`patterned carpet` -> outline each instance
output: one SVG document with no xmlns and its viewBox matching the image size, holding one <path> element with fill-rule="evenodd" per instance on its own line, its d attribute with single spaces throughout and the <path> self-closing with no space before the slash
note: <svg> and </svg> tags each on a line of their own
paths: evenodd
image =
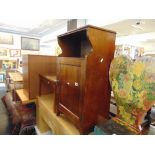
<svg viewBox="0 0 155 155">
<path fill-rule="evenodd" d="M 10 135 L 10 123 L 8 113 L 5 106 L 4 105 L 1 99 L 5 94 L 6 92 L 5 84 L 4 83 L 0 83 L 0 135 Z"/>
</svg>

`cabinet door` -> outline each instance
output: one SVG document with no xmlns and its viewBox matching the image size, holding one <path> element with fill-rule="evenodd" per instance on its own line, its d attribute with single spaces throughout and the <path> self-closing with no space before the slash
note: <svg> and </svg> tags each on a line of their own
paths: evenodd
<svg viewBox="0 0 155 155">
<path fill-rule="evenodd" d="M 70 111 L 76 115 L 79 116 L 79 109 L 80 91 L 80 79 L 81 75 L 80 74 L 80 69 L 82 69 L 78 66 L 74 66 L 62 64 L 60 66 L 60 88 L 59 86 L 60 95 L 59 102 L 64 106 Z"/>
<path fill-rule="evenodd" d="M 71 58 L 67 58 L 65 59 L 59 59 L 62 61 L 59 61 L 59 71 L 58 75 L 59 85 L 59 94 L 58 105 L 58 109 L 65 114 L 66 114 L 75 122 L 79 120 L 80 118 L 81 113 L 82 95 L 82 87 L 83 83 L 82 72 L 83 71 L 82 67 L 83 61 L 81 61 L 77 59 L 73 60 Z"/>
</svg>

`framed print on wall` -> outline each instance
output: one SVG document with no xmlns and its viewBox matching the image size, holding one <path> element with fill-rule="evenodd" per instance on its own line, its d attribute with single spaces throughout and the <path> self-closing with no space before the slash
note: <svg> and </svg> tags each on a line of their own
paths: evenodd
<svg viewBox="0 0 155 155">
<path fill-rule="evenodd" d="M 8 55 L 9 49 L 5 48 L 0 48 L 0 57 L 7 57 Z"/>
<path fill-rule="evenodd" d="M 21 49 L 24 50 L 28 50 L 39 51 L 40 49 L 40 40 L 38 39 L 33 38 L 21 37 Z"/>
<path fill-rule="evenodd" d="M 19 49 L 11 49 L 10 52 L 10 57 L 20 57 L 21 55 L 21 50 Z"/>
<path fill-rule="evenodd" d="M 0 44 L 8 44 L 12 45 L 13 43 L 13 35 L 11 34 L 0 32 Z"/>
</svg>

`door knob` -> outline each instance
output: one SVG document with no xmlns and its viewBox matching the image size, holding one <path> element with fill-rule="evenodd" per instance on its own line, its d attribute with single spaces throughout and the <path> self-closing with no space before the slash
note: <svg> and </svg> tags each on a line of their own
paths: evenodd
<svg viewBox="0 0 155 155">
<path fill-rule="evenodd" d="M 80 85 L 76 82 L 75 81 L 75 86 L 79 86 Z"/>
</svg>

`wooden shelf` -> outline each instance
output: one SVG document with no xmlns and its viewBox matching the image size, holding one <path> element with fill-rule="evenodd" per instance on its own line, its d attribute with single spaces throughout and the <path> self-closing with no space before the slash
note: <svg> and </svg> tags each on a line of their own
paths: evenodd
<svg viewBox="0 0 155 155">
<path fill-rule="evenodd" d="M 41 112 L 39 113 L 42 115 L 38 117 L 42 117 L 43 120 L 45 121 L 41 123 L 46 123 L 55 135 L 56 134 L 65 135 L 63 134 L 71 135 L 69 134 L 74 135 L 78 135 L 80 134 L 77 128 L 63 115 L 62 115 L 58 117 L 54 111 L 54 98 L 55 98 L 54 94 L 49 94 L 47 95 L 43 95 L 38 97 L 38 100 L 37 104 L 39 104 L 39 109 Z"/>
<path fill-rule="evenodd" d="M 17 88 L 16 93 L 23 105 L 24 104 L 28 104 L 34 102 L 36 102 L 36 99 L 30 100 L 28 94 L 27 90 L 25 89 L 18 89 Z"/>
<path fill-rule="evenodd" d="M 55 82 L 57 82 L 56 76 L 50 75 L 44 75 L 44 77 L 48 80 Z"/>
</svg>

